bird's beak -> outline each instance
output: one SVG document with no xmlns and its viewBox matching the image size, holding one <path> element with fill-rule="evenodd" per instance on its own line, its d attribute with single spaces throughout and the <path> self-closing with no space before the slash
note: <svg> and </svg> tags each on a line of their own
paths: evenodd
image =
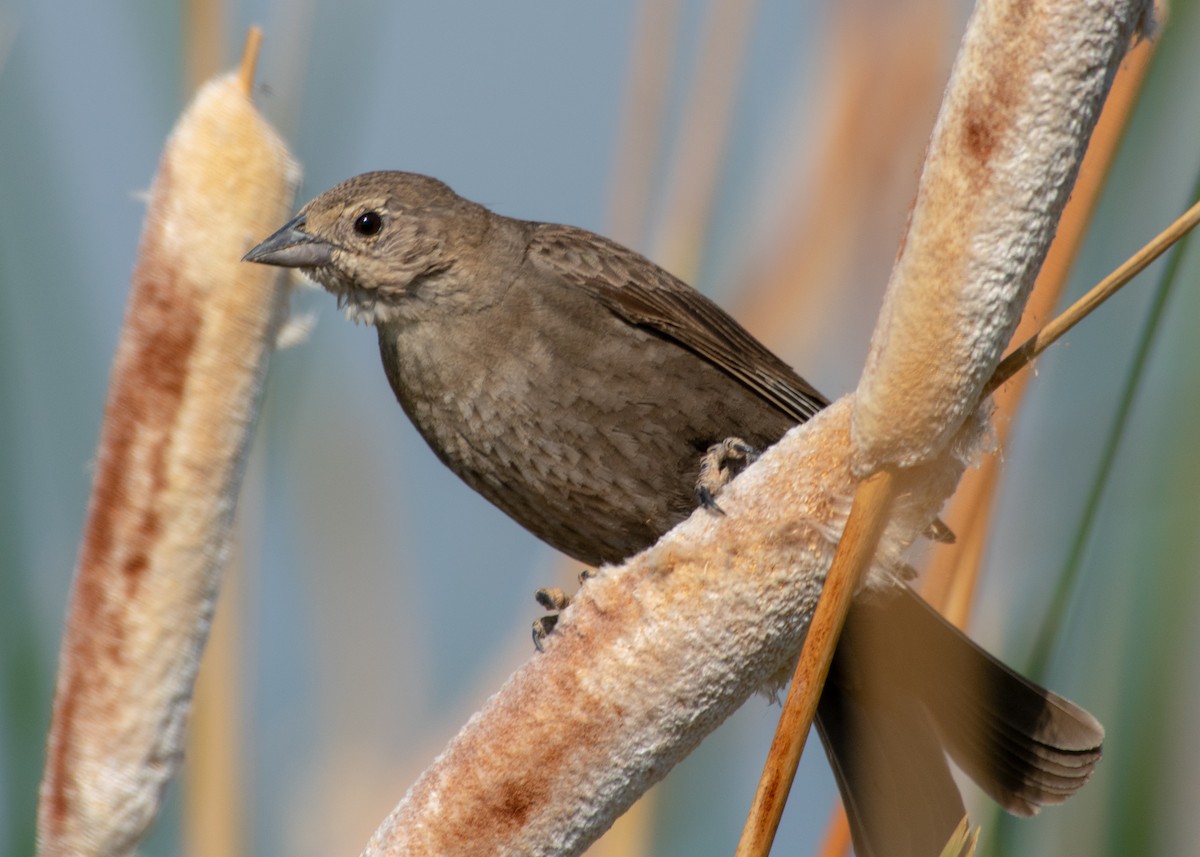
<svg viewBox="0 0 1200 857">
<path fill-rule="evenodd" d="M 316 268 L 330 264 L 333 246 L 304 231 L 306 216 L 302 214 L 292 219 L 275 233 L 252 249 L 243 257 L 243 261 L 285 267 Z"/>
</svg>

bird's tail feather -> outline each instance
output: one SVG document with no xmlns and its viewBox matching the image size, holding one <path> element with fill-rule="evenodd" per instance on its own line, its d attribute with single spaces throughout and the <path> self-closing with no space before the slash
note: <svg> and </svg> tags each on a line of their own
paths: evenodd
<svg viewBox="0 0 1200 857">
<path fill-rule="evenodd" d="M 819 707 L 817 724 L 841 790 L 859 857 L 938 854 L 963 816 L 963 805 L 941 749 L 945 750 L 968 776 L 1010 813 L 1032 816 L 1043 805 L 1060 803 L 1085 784 L 1101 755 L 1102 726 L 1082 708 L 1036 685 L 985 652 L 905 586 L 858 600 L 851 609 Z"/>
</svg>

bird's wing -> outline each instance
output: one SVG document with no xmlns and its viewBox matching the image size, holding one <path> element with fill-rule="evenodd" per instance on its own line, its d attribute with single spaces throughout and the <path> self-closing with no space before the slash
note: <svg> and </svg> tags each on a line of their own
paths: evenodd
<svg viewBox="0 0 1200 857">
<path fill-rule="evenodd" d="M 526 254 L 532 265 L 573 286 L 590 292 L 627 322 L 655 331 L 710 362 L 801 423 L 829 404 L 828 400 L 752 336 L 716 304 L 642 256 L 594 233 L 568 226 L 536 224 Z"/>
</svg>

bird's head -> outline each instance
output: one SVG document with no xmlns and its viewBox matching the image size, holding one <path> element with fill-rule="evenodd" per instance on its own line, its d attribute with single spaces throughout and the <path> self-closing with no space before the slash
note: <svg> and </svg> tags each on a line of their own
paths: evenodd
<svg viewBox="0 0 1200 857">
<path fill-rule="evenodd" d="M 455 265 L 484 239 L 490 215 L 483 208 L 460 197 L 441 181 L 419 174 L 399 172 L 373 172 L 357 176 L 314 198 L 290 221 L 244 256 L 245 261 L 299 269 L 337 297 L 339 305 L 353 321 L 376 324 L 420 314 L 420 304 L 436 299 L 446 304 L 451 298 L 446 287 Z"/>
</svg>

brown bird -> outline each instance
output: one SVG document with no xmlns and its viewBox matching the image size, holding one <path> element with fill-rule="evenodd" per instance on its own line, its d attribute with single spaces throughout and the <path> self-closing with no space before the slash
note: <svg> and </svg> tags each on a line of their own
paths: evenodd
<svg viewBox="0 0 1200 857">
<path fill-rule="evenodd" d="M 703 503 L 709 506 L 730 460 L 766 448 L 829 402 L 715 304 L 644 257 L 585 229 L 506 218 L 458 196 L 440 180 L 400 171 L 359 175 L 314 199 L 292 220 L 246 255 L 248 261 L 299 268 L 335 295 L 351 319 L 376 325 L 385 371 L 398 401 L 437 456 L 469 485 L 549 545 L 588 565 L 618 562 L 649 546 Z M 938 854 L 965 812 L 944 752 L 1006 810 L 1024 816 L 1066 799 L 1086 782 L 1099 758 L 1103 729 L 1087 711 L 1021 677 L 978 647 L 899 581 L 886 594 L 855 602 L 820 702 L 817 724 L 841 790 L 859 857 Z"/>
</svg>

